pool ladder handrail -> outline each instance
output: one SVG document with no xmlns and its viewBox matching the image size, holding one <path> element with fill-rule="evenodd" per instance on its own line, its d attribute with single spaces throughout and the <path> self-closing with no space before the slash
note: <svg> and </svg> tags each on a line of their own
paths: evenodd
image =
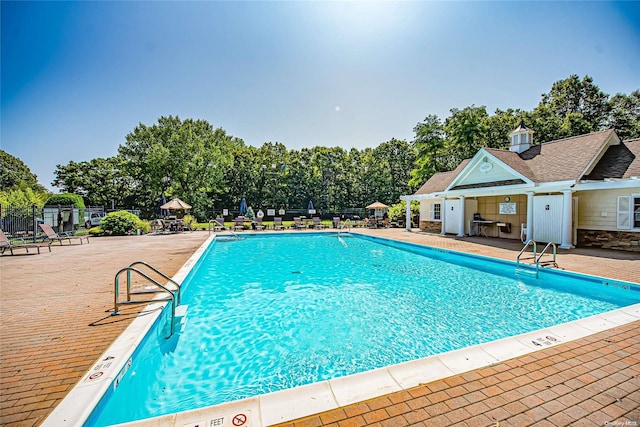
<svg viewBox="0 0 640 427">
<path fill-rule="evenodd" d="M 529 246 L 532 246 L 533 253 L 532 257 L 521 258 L 524 260 L 525 259 L 531 259 L 535 260 L 537 257 L 537 243 L 532 239 L 531 239 L 526 242 L 524 246 L 520 251 L 516 259 L 516 267 L 518 268 L 520 263 L 521 257 L 526 250 Z"/>
<path fill-rule="evenodd" d="M 542 263 L 544 267 L 545 264 L 551 264 L 556 268 L 558 268 L 558 265 L 556 261 L 557 252 L 557 248 L 555 243 L 551 242 L 549 242 L 545 247 L 540 253 L 540 254 L 536 259 L 536 271 L 538 270 L 540 265 L 540 261 L 542 257 L 546 253 L 550 246 L 553 250 L 552 253 L 552 257 L 553 257 L 552 261 L 546 261 Z"/>
<path fill-rule="evenodd" d="M 132 304 L 151 303 L 171 300 L 171 308 L 170 331 L 169 338 L 174 334 L 174 325 L 176 306 L 176 302 L 179 306 L 181 297 L 181 289 L 180 284 L 153 266 L 143 261 L 136 261 L 126 267 L 122 267 L 115 275 L 114 282 L 114 310 L 112 316 L 120 314 L 119 305 Z M 161 289 L 142 291 L 137 291 L 131 292 L 131 272 L 135 272 L 147 280 Z M 163 277 L 175 285 L 177 289 L 172 289 L 162 284 L 144 272 L 134 267 L 134 265 L 144 265 Z M 137 294 L 159 293 L 157 292 L 165 292 L 169 294 L 168 299 L 163 298 L 147 300 L 132 300 L 130 295 Z M 119 301 L 119 282 L 121 273 L 127 271 L 127 301 Z"/>
<path fill-rule="evenodd" d="M 214 220 L 209 220 L 209 224 L 208 229 L 210 235 L 214 227 L 214 224 L 219 224 L 222 229 L 227 231 L 235 237 L 238 241 L 242 239 L 232 230 L 226 226 L 225 227 L 224 223 L 220 224 L 220 223 Z"/>
</svg>

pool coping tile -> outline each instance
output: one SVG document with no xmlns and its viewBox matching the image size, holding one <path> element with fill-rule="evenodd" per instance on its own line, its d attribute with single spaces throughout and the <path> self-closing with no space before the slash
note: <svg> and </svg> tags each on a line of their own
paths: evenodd
<svg viewBox="0 0 640 427">
<path fill-rule="evenodd" d="M 344 406 L 372 398 L 398 391 L 403 389 L 395 380 L 386 367 L 373 370 L 328 380 L 339 406 Z"/>
<path fill-rule="evenodd" d="M 266 426 L 279 423 L 284 422 L 316 413 L 338 408 L 340 406 L 336 400 L 328 380 L 320 382 L 265 394 L 259 396 L 262 426 Z M 215 405 L 225 407 L 227 404 Z"/>
<path fill-rule="evenodd" d="M 396 382 L 404 389 L 408 389 L 428 382 L 454 375 L 454 372 L 444 365 L 438 356 L 429 357 L 401 363 L 387 367 L 387 369 Z"/>
</svg>

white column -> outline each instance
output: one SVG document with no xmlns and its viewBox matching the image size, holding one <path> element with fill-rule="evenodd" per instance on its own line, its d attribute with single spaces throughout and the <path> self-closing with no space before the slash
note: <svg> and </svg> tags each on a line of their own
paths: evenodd
<svg viewBox="0 0 640 427">
<path fill-rule="evenodd" d="M 407 231 L 411 231 L 411 200 L 407 200 L 406 203 L 406 221 L 405 230 Z"/>
<path fill-rule="evenodd" d="M 464 237 L 465 235 L 465 223 L 464 225 L 465 217 L 465 196 L 461 195 L 459 200 L 460 206 L 459 228 L 459 233 L 458 231 L 457 237 Z"/>
<path fill-rule="evenodd" d="M 443 197 L 441 205 L 441 235 L 445 235 L 446 233 L 445 229 L 446 209 L 446 199 L 447 198 Z"/>
<path fill-rule="evenodd" d="M 563 195 L 562 227 L 562 235 L 561 244 L 558 248 L 566 249 L 570 249 L 574 247 L 572 244 L 572 190 L 567 189 L 562 191 Z"/>
<path fill-rule="evenodd" d="M 533 239 L 533 216 L 534 212 L 533 209 L 533 202 L 534 192 L 527 192 L 527 207 L 526 228 L 527 232 L 526 233 L 526 241 Z"/>
</svg>

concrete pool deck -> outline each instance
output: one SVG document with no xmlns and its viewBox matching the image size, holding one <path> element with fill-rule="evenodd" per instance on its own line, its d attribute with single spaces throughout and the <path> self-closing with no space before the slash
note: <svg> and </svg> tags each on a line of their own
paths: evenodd
<svg viewBox="0 0 640 427">
<path fill-rule="evenodd" d="M 148 261 L 172 276 L 208 236 L 207 231 L 173 235 L 155 235 L 91 239 L 90 245 L 54 247 L 52 252 L 33 255 L 0 257 L 1 279 L 0 310 L 2 317 L 0 344 L 0 422 L 4 425 L 38 425 L 80 379 L 131 321 L 134 316 L 111 318 L 107 312 L 113 305 L 113 276 L 118 269 L 140 259 Z M 526 425 L 536 422 L 540 425 L 566 425 L 579 421 L 585 425 L 603 425 L 607 422 L 640 422 L 640 335 L 636 332 L 640 322 L 629 324 L 494 365 L 310 417 L 290 425 L 478 425 Z M 638 283 L 640 255 L 620 252 L 577 249 L 570 251 L 559 251 L 558 262 L 561 268 Z M 517 242 L 494 239 L 445 237 L 418 232 L 410 233 L 398 229 L 372 230 L 359 229 L 358 232 L 510 260 L 514 260 L 522 245 Z"/>
</svg>

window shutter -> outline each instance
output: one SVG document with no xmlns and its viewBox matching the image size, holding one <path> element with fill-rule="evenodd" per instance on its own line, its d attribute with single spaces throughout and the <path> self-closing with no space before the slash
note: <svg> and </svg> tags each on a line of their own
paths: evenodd
<svg viewBox="0 0 640 427">
<path fill-rule="evenodd" d="M 629 230 L 631 227 L 631 196 L 619 196 L 617 206 L 617 229 Z"/>
</svg>

